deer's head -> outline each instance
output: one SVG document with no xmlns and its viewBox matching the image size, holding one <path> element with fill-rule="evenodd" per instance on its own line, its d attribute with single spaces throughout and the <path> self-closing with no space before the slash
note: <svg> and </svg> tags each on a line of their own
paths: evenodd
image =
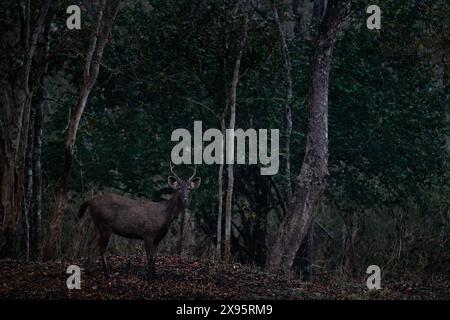
<svg viewBox="0 0 450 320">
<path fill-rule="evenodd" d="M 199 187 L 201 183 L 201 177 L 195 177 L 196 173 L 196 165 L 192 175 L 188 180 L 184 180 L 179 177 L 174 171 L 174 167 L 171 161 L 170 163 L 170 167 L 172 175 L 168 177 L 168 183 L 169 187 L 173 190 L 180 201 L 184 209 L 188 207 L 191 199 L 191 195 L 193 191 Z"/>
</svg>

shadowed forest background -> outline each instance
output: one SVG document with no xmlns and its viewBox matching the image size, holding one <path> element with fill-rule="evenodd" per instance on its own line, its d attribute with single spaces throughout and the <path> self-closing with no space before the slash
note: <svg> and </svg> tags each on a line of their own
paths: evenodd
<svg viewBox="0 0 450 320">
<path fill-rule="evenodd" d="M 234 165 L 231 214 L 230 257 L 224 256 L 226 200 L 229 166 L 199 165 L 196 173 L 203 179 L 188 208 L 173 224 L 159 251 L 160 255 L 213 260 L 220 264 L 234 262 L 265 268 L 280 224 L 286 216 L 304 158 L 309 113 L 307 103 L 313 57 L 320 26 L 328 4 L 322 0 L 248 1 L 243 9 L 233 0 L 124 1 L 114 20 L 103 22 L 98 41 L 105 40 L 104 51 L 92 60 L 91 73 L 98 67 L 98 76 L 92 79 L 85 75 L 100 1 L 78 1 L 81 8 L 81 30 L 68 30 L 66 9 L 73 1 L 34 1 L 27 7 L 24 1 L 2 1 L 0 26 L 1 138 L 2 216 L 1 257 L 27 261 L 40 260 L 61 260 L 78 261 L 85 256 L 87 243 L 93 232 L 90 219 L 78 220 L 78 209 L 83 202 L 102 192 L 113 192 L 133 198 L 144 198 L 158 201 L 168 197 L 167 181 L 171 148 L 177 143 L 169 141 L 173 130 L 184 127 L 192 132 L 194 121 L 203 121 L 203 129 L 228 127 L 234 82 L 235 88 L 235 128 L 280 129 L 280 171 L 274 176 L 261 176 L 258 165 Z M 380 265 L 384 279 L 417 279 L 428 281 L 448 276 L 450 267 L 449 103 L 449 1 L 359 1 L 353 1 L 339 31 L 331 60 L 328 100 L 328 166 L 327 185 L 293 263 L 294 278 L 310 280 L 327 276 L 364 277 L 369 265 Z M 83 91 L 92 85 L 81 115 L 68 174 L 67 205 L 55 221 L 67 156 L 68 133 Z M 108 250 L 111 255 L 144 256 L 142 243 L 113 236 Z M 48 7 L 30 64 L 26 90 L 21 85 L 35 26 L 47 2 Z M 368 30 L 366 7 L 371 4 L 378 4 L 382 11 L 381 30 Z M 51 221 L 61 224 L 55 231 L 57 241 L 48 240 Z M 189 177 L 191 166 L 178 166 L 178 175 Z M 239 51 L 241 55 L 238 78 L 234 72 Z M 43 255 L 46 241 L 55 247 Z M 112 14 L 114 8 L 111 0 L 104 11 Z M 21 93 L 25 102 L 20 112 L 18 106 Z M 218 211 L 222 216 L 218 243 Z"/>
</svg>

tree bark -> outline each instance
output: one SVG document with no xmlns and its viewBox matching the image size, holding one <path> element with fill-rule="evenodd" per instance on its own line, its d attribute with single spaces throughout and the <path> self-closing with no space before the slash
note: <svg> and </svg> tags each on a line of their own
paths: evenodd
<svg viewBox="0 0 450 320">
<path fill-rule="evenodd" d="M 34 131 L 36 108 L 33 106 L 31 111 L 29 123 L 28 136 L 28 141 L 25 160 L 25 170 L 26 170 L 24 187 L 25 191 L 24 197 L 22 199 L 22 232 L 23 254 L 25 261 L 29 261 L 30 257 L 30 234 L 31 226 L 30 211 L 33 187 L 33 180 L 32 161 L 34 149 Z"/>
<path fill-rule="evenodd" d="M 289 202 L 288 215 L 284 218 L 279 227 L 268 260 L 268 269 L 273 272 L 291 275 L 293 262 L 300 245 L 307 234 L 322 195 L 326 187 L 326 178 L 328 174 L 328 88 L 330 64 L 333 50 L 335 45 L 338 30 L 348 10 L 350 2 L 346 0 L 330 0 L 324 17 L 320 26 L 318 38 L 316 42 L 314 55 L 311 66 L 311 71 L 309 83 L 308 108 L 309 112 L 308 128 L 306 140 L 306 149 L 300 173 L 296 180 L 295 192 Z"/>
<path fill-rule="evenodd" d="M 77 105 L 71 119 L 68 132 L 68 137 L 66 143 L 63 170 L 57 197 L 57 205 L 50 224 L 49 232 L 43 247 L 41 254 L 41 259 L 46 260 L 50 259 L 55 255 L 56 245 L 59 241 L 61 227 L 67 203 L 67 194 L 76 138 L 80 120 L 85 108 L 90 93 L 96 81 L 104 49 L 110 37 L 110 33 L 116 16 L 123 4 L 123 0 L 118 0 L 112 3 L 107 4 L 107 0 L 103 0 L 99 2 L 97 13 L 96 28 L 92 36 L 89 48 L 86 57 L 84 69 L 84 77 Z"/>
<path fill-rule="evenodd" d="M 180 230 L 178 248 L 178 255 L 181 256 L 182 256 L 183 252 L 183 242 L 186 241 L 184 234 L 185 234 L 186 213 L 187 210 L 186 209 L 181 212 Z"/>
<path fill-rule="evenodd" d="M 287 187 L 286 192 L 288 200 L 292 197 L 291 174 L 291 163 L 290 158 L 291 150 L 290 145 L 291 147 L 292 124 L 293 126 L 292 117 L 292 107 L 293 91 L 292 68 L 291 60 L 285 36 L 279 17 L 277 9 L 272 0 L 271 4 L 275 23 L 277 27 L 280 37 L 284 59 L 285 65 L 286 91 L 285 113 L 286 129 L 285 156 L 285 172 L 287 179 Z"/>
<path fill-rule="evenodd" d="M 22 227 L 24 256 L 25 260 L 34 259 L 38 256 L 38 249 L 40 245 L 42 205 L 42 181 L 41 160 L 42 138 L 42 112 L 41 105 L 46 91 L 43 83 L 47 69 L 47 60 L 45 60 L 43 69 L 40 79 L 38 92 L 33 102 L 28 135 L 28 144 L 26 158 L 26 169 L 25 194 L 23 201 Z M 47 50 L 45 59 L 49 56 Z"/>
<path fill-rule="evenodd" d="M 32 159 L 33 188 L 32 195 L 32 206 L 31 210 L 32 214 L 31 221 L 32 221 L 31 226 L 32 225 L 30 237 L 31 241 L 30 249 L 32 258 L 35 259 L 38 257 L 38 250 L 39 250 L 42 238 L 42 170 L 41 163 L 42 141 L 43 132 L 42 125 L 42 111 L 41 106 L 39 103 L 35 111 L 34 126 L 33 158 Z"/>
<path fill-rule="evenodd" d="M 236 110 L 236 95 L 239 78 L 241 60 L 247 37 L 248 19 L 248 14 L 245 14 L 237 55 L 235 63 L 232 81 L 230 89 L 230 113 L 229 128 L 234 130 L 235 126 Z M 226 200 L 225 223 L 224 259 L 225 264 L 231 262 L 231 232 L 232 210 L 232 205 L 234 181 L 233 165 L 231 162 L 228 166 L 228 176 Z M 230 143 L 234 143 L 234 135 L 233 139 L 229 139 Z M 227 156 L 229 152 L 227 148 Z"/>
<path fill-rule="evenodd" d="M 32 19 L 31 1 L 20 1 L 18 5 L 21 11 L 20 42 L 23 54 L 14 61 L 20 61 L 14 80 L 4 78 L 0 79 L 4 88 L 2 92 L 2 103 L 4 107 L 1 113 L 1 125 L 2 151 L 4 152 L 1 201 L 3 216 L 3 221 L 0 233 L 0 257 L 16 257 L 16 230 L 23 212 L 22 207 L 24 199 L 25 165 L 28 137 L 29 120 L 33 93 L 30 89 L 30 73 L 37 46 L 49 8 L 51 0 L 46 0 L 41 5 L 38 15 Z"/>
<path fill-rule="evenodd" d="M 224 164 L 223 160 L 219 167 L 218 182 L 218 190 L 219 202 L 218 207 L 217 228 L 217 232 L 216 255 L 216 259 L 219 260 L 221 259 L 222 245 L 222 228 L 223 206 L 223 178 Z M 225 111 L 221 118 L 221 130 L 224 137 L 225 135 Z"/>
<path fill-rule="evenodd" d="M 44 45 L 42 57 L 41 67 L 38 85 L 39 85 L 35 99 L 33 109 L 33 133 L 29 136 L 33 138 L 32 145 L 32 154 L 30 166 L 31 173 L 32 187 L 28 208 L 29 210 L 28 217 L 30 221 L 30 235 L 29 233 L 30 244 L 29 248 L 31 258 L 34 260 L 38 259 L 42 236 L 42 175 L 41 162 L 43 127 L 43 122 L 42 105 L 44 100 L 47 96 L 47 91 L 46 80 L 48 73 L 50 46 L 50 36 L 51 20 L 47 18 L 44 34 Z"/>
<path fill-rule="evenodd" d="M 292 269 L 296 276 L 298 275 L 303 281 L 312 282 L 313 280 L 313 268 L 314 246 L 314 229 L 315 221 L 313 220 L 310 225 L 307 234 L 299 247 L 294 260 Z"/>
<path fill-rule="evenodd" d="M 306 263 L 304 279 L 308 282 L 313 282 L 314 272 L 313 268 L 314 264 L 314 220 L 313 220 L 308 231 L 308 233 L 306 237 Z"/>
</svg>

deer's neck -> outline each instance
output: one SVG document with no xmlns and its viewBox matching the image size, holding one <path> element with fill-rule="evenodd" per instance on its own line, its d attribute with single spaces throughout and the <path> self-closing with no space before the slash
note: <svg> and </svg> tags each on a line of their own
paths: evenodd
<svg viewBox="0 0 450 320">
<path fill-rule="evenodd" d="M 183 211 L 183 207 L 182 202 L 178 194 L 174 193 L 171 198 L 168 202 L 167 204 L 166 211 L 169 217 L 170 222 L 178 216 L 181 211 Z"/>
</svg>

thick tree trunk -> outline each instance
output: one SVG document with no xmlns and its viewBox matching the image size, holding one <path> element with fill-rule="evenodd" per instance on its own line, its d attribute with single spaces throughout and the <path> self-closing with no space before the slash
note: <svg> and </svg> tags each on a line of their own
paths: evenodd
<svg viewBox="0 0 450 320">
<path fill-rule="evenodd" d="M 240 67 L 242 56 L 247 38 L 248 18 L 248 14 L 245 14 L 240 40 L 238 48 L 238 52 L 235 63 L 232 81 L 230 89 L 230 114 L 229 129 L 234 130 L 235 126 L 236 110 L 236 96 L 239 79 Z M 231 232 L 232 210 L 232 205 L 234 181 L 233 164 L 229 163 L 228 166 L 228 176 L 226 200 L 225 223 L 224 259 L 224 263 L 229 263 L 231 259 Z M 234 153 L 227 149 L 227 160 L 229 155 L 234 157 Z M 231 138 L 227 138 L 229 142 L 234 144 L 234 136 Z"/>
<path fill-rule="evenodd" d="M 104 49 L 109 39 L 111 30 L 116 16 L 123 3 L 123 0 L 118 0 L 107 4 L 107 0 L 102 0 L 98 6 L 96 28 L 91 38 L 91 42 L 86 57 L 84 72 L 84 80 L 81 89 L 77 105 L 71 119 L 66 144 L 63 171 L 58 192 L 56 210 L 53 215 L 50 225 L 49 232 L 43 247 L 41 254 L 41 259 L 46 260 L 50 259 L 54 256 L 56 249 L 56 245 L 59 241 L 61 227 L 67 203 L 67 194 L 76 138 L 80 120 L 85 108 L 90 93 L 96 81 Z"/>
<path fill-rule="evenodd" d="M 279 18 L 278 11 L 272 0 L 271 2 L 274 20 L 280 36 L 281 45 L 284 58 L 285 70 L 286 91 L 285 110 L 286 135 L 285 148 L 285 175 L 287 180 L 286 191 L 287 199 L 291 199 L 292 195 L 291 174 L 291 139 L 293 122 L 292 119 L 293 82 L 292 77 L 292 65 L 286 38 L 285 31 Z M 300 250 L 297 253 L 296 261 L 300 261 L 303 273 L 307 281 L 312 282 L 313 247 L 313 222 L 304 241 L 305 249 L 304 251 Z M 302 37 L 305 28 L 298 30 L 298 25 L 302 26 L 303 21 L 299 21 L 306 16 L 306 12 L 299 9 L 300 1 L 292 1 L 292 13 L 297 16 L 294 30 L 296 35 L 300 32 Z"/>
<path fill-rule="evenodd" d="M 301 171 L 297 179 L 294 193 L 290 200 L 288 213 L 279 226 L 270 254 L 268 262 L 268 267 L 272 272 L 290 274 L 295 256 L 309 229 L 322 195 L 326 187 L 326 178 L 328 171 L 328 87 L 330 64 L 338 30 L 349 6 L 349 0 L 330 0 L 325 15 L 321 24 L 313 58 L 311 66 L 311 73 L 309 83 L 309 92 L 308 101 L 309 117 L 305 156 L 302 164 Z"/>
<path fill-rule="evenodd" d="M 309 229 L 307 234 L 301 244 L 294 260 L 293 265 L 293 269 L 304 281 L 312 282 L 313 278 L 313 269 L 314 237 L 314 221 L 312 221 Z"/>
<path fill-rule="evenodd" d="M 304 274 L 304 278 L 307 282 L 311 282 L 313 281 L 314 269 L 313 271 L 314 261 L 314 221 L 312 221 L 308 233 L 306 237 L 306 251 L 305 256 L 306 264 Z"/>
</svg>

